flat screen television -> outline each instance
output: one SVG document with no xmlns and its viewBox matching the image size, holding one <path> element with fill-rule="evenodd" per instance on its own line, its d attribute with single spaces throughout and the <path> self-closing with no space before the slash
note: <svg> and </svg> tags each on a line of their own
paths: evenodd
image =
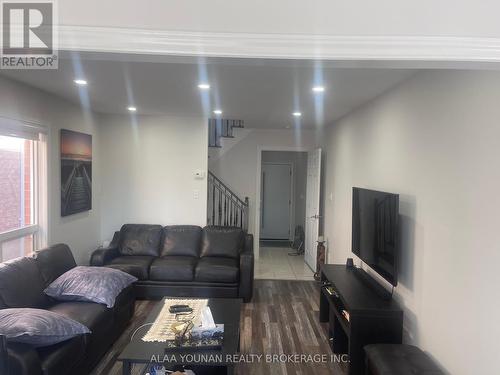
<svg viewBox="0 0 500 375">
<path fill-rule="evenodd" d="M 397 269 L 399 254 L 399 244 L 398 240 L 399 226 L 399 195 L 395 194 L 353 187 L 352 215 L 352 252 L 355 254 L 364 262 L 392 285 L 396 286 L 398 278 Z"/>
</svg>

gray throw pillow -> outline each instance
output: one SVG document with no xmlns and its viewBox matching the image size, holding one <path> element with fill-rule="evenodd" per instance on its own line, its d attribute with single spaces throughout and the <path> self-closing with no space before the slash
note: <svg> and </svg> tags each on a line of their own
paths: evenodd
<svg viewBox="0 0 500 375">
<path fill-rule="evenodd" d="M 0 334 L 4 335 L 9 342 L 14 342 L 28 344 L 37 347 L 50 346 L 69 339 L 79 335 L 90 333 L 89 329 L 82 324 L 58 313 L 46 310 L 30 308 L 10 308 L 0 310 Z"/>
<path fill-rule="evenodd" d="M 122 290 L 139 279 L 129 274 L 119 270 L 105 267 L 94 267 L 78 266 L 66 272 L 49 285 L 44 291 L 47 295 L 59 301 L 82 301 L 93 302 L 103 304 L 110 308 L 114 306 L 116 298 Z"/>
</svg>

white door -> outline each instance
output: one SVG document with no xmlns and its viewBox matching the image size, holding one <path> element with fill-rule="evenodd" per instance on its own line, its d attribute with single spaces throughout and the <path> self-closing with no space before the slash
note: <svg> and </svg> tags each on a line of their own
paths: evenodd
<svg viewBox="0 0 500 375">
<path fill-rule="evenodd" d="M 261 188 L 261 212 L 260 239 L 289 239 L 290 233 L 291 197 L 291 165 L 287 164 L 280 164 L 262 163 Z"/>
<path fill-rule="evenodd" d="M 321 168 L 321 148 L 313 151 L 308 152 L 307 173 L 306 207 L 305 238 L 305 262 L 314 270 L 316 270 L 317 244 L 317 241 L 319 233 L 319 222 L 320 192 Z"/>
</svg>

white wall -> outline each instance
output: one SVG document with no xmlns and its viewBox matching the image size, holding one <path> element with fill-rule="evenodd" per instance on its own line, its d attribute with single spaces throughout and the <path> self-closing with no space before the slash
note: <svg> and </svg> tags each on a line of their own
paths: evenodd
<svg viewBox="0 0 500 375">
<path fill-rule="evenodd" d="M 351 228 L 351 187 L 357 186 L 399 193 L 402 228 L 400 282 L 395 292 L 405 309 L 406 340 L 415 343 L 430 353 L 450 373 L 455 375 L 500 373 L 498 350 L 500 303 L 498 288 L 500 281 L 499 265 L 500 159 L 500 72 L 433 71 L 422 73 L 342 119 L 329 129 L 324 147 L 327 151 L 326 164 L 325 234 L 329 242 L 329 262 L 343 263 L 350 254 Z M 328 199 L 331 192 L 334 200 Z"/>
<path fill-rule="evenodd" d="M 305 207 L 307 179 L 307 152 L 275 151 L 264 151 L 262 154 L 262 163 L 288 163 L 292 165 L 293 171 L 293 187 L 292 191 L 293 197 L 293 209 L 291 213 L 292 217 L 291 239 L 293 239 L 294 229 L 297 225 L 301 225 L 304 229 L 305 225 Z"/>
<path fill-rule="evenodd" d="M 368 1 L 362 0 L 343 1 L 333 0 L 310 0 L 306 3 L 301 0 L 255 0 L 251 1 L 237 0 L 216 0 L 212 1 L 200 0 L 149 0 L 145 5 L 134 0 L 108 1 L 97 0 L 59 1 L 59 17 L 61 25 L 68 25 L 166 30 L 213 32 L 306 34 L 315 35 L 323 34 L 345 36 L 365 35 L 372 36 L 419 36 L 423 35 L 448 36 L 465 36 L 496 37 L 500 36 L 500 25 L 496 16 L 500 11 L 500 4 L 493 0 L 484 0 L 479 3 L 471 1 L 436 0 L 407 1 L 393 0 Z"/>
<path fill-rule="evenodd" d="M 150 117 L 138 117 L 134 123 L 129 116 L 98 116 L 62 99 L 23 84 L 0 77 L 0 116 L 38 122 L 49 128 L 48 151 L 49 227 L 48 244 L 63 242 L 70 246 L 79 264 L 88 264 L 91 252 L 105 240 L 111 238 L 114 231 L 127 222 L 170 224 L 191 224 L 204 225 L 206 221 L 206 178 L 198 181 L 194 177 L 195 170 L 207 171 L 207 131 L 206 120 L 199 118 Z M 59 132 L 63 128 L 93 134 L 92 210 L 65 217 L 60 217 L 60 165 Z M 193 197 L 198 191 L 198 199 Z"/>
<path fill-rule="evenodd" d="M 288 129 L 269 130 L 259 129 L 248 129 L 250 130 L 240 142 L 214 161 L 209 161 L 209 169 L 236 193 L 240 198 L 249 197 L 249 232 L 253 234 L 258 238 L 258 229 L 255 225 L 255 216 L 258 211 L 257 192 L 257 187 L 260 181 L 260 174 L 258 174 L 258 167 L 261 163 L 261 150 L 288 151 L 294 150 L 301 151 L 314 149 L 317 141 L 315 137 L 319 134 L 309 130 L 300 132 Z M 258 257 L 258 241 L 255 241 L 255 250 Z"/>
<path fill-rule="evenodd" d="M 123 223 L 181 224 L 206 225 L 207 179 L 197 180 L 194 176 L 195 170 L 207 171 L 208 126 L 204 118 L 182 118 L 162 116 L 103 116 L 101 120 L 100 137 L 100 145 L 103 151 L 101 170 L 102 176 L 102 240 L 111 239 L 114 231 L 119 229 Z M 197 191 L 198 198 L 194 198 Z"/>
<path fill-rule="evenodd" d="M 49 128 L 48 149 L 48 213 L 49 227 L 48 238 L 49 244 L 61 242 L 67 243 L 71 248 L 78 263 L 83 264 L 88 263 L 91 251 L 95 249 L 100 241 L 100 179 L 98 166 L 100 161 L 100 153 L 96 145 L 98 138 L 96 121 L 92 114 L 67 101 L 25 85 L 0 77 L 0 116 L 23 120 L 28 120 L 38 122 Z M 69 129 L 93 135 L 92 205 L 92 210 L 85 212 L 65 217 L 60 217 L 60 163 L 59 132 L 61 128 Z"/>
</svg>

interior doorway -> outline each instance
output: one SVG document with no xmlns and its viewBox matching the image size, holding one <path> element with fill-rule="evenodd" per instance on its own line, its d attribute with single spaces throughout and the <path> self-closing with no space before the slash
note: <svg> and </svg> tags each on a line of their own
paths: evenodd
<svg viewBox="0 0 500 375">
<path fill-rule="evenodd" d="M 267 155 L 263 158 L 261 172 L 261 181 L 262 185 L 261 192 L 261 206 L 260 239 L 263 241 L 285 241 L 290 240 L 292 222 L 292 203 L 295 203 L 295 199 L 292 195 L 293 185 L 293 163 L 289 162 L 281 163 L 264 161 Z M 269 152 L 264 153 L 269 155 Z"/>
<path fill-rule="evenodd" d="M 260 155 L 259 186 L 259 237 L 259 257 L 255 266 L 255 277 L 263 279 L 288 279 L 313 280 L 313 273 L 311 269 L 305 262 L 304 254 L 305 246 L 304 232 L 306 223 L 306 214 L 308 151 L 273 151 L 262 150 Z M 299 239 L 294 238 L 298 227 L 302 234 Z"/>
</svg>

